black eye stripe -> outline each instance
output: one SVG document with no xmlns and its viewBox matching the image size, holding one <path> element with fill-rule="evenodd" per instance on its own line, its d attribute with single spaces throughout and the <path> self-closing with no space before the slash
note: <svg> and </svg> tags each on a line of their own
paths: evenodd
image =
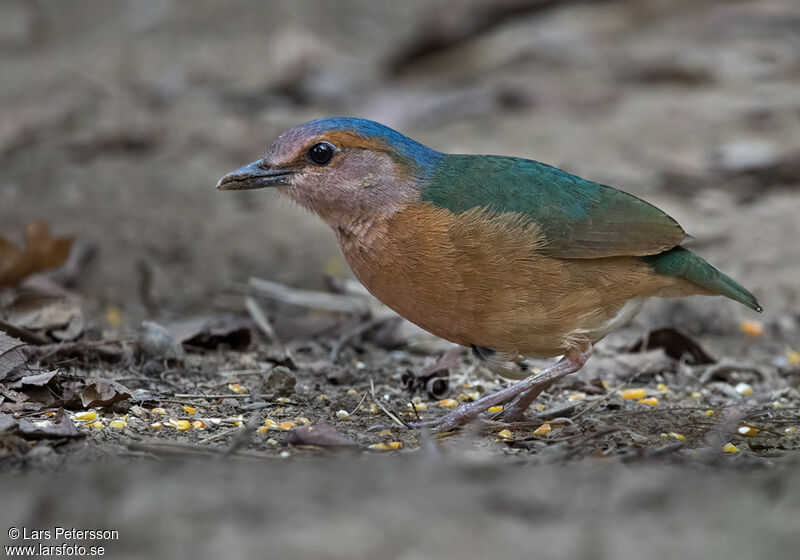
<svg viewBox="0 0 800 560">
<path fill-rule="evenodd" d="M 307 156 L 312 163 L 318 166 L 325 166 L 331 161 L 336 151 L 335 147 L 328 142 L 318 142 L 310 147 L 307 152 Z"/>
</svg>

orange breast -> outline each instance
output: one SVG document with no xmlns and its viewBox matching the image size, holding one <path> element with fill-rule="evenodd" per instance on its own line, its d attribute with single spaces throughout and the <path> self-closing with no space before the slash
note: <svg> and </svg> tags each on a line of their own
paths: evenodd
<svg viewBox="0 0 800 560">
<path fill-rule="evenodd" d="M 642 261 L 630 256 L 599 259 L 556 259 L 542 255 L 543 238 L 538 227 L 523 217 L 511 214 L 493 214 L 477 209 L 456 215 L 426 203 L 407 207 L 381 223 L 359 224 L 358 231 L 339 230 L 339 240 L 346 258 L 357 277 L 373 295 L 398 313 L 431 333 L 459 344 L 484 346 L 514 356 L 556 356 L 570 348 L 594 342 L 603 326 L 617 315 L 624 304 L 632 298 L 656 295 L 673 281 L 653 273 Z"/>
</svg>

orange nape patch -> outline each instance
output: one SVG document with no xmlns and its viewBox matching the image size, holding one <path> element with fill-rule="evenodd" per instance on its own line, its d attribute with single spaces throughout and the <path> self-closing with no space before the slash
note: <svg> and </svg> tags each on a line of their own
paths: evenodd
<svg viewBox="0 0 800 560">
<path fill-rule="evenodd" d="M 603 338 L 630 300 L 669 293 L 695 294 L 697 287 L 683 280 L 660 276 L 637 257 L 614 257 L 594 259 L 563 259 L 543 256 L 544 238 L 539 227 L 521 214 L 495 213 L 478 208 L 456 215 L 427 203 L 416 203 L 405 207 L 382 222 L 371 224 L 368 239 L 340 238 L 342 249 L 355 274 L 373 295 L 404 317 L 436 335 L 462 345 L 475 345 L 493 349 L 512 358 L 519 356 L 554 356 Z"/>
</svg>

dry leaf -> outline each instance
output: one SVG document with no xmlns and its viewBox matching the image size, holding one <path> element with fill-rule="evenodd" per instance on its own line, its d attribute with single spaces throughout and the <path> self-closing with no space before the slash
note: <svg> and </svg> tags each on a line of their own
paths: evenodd
<svg viewBox="0 0 800 560">
<path fill-rule="evenodd" d="M 86 385 L 81 394 L 81 402 L 85 408 L 93 407 L 108 406 L 117 402 L 131 398 L 131 391 L 119 383 L 111 380 L 100 378 L 91 378 L 86 380 Z"/>
<path fill-rule="evenodd" d="M 27 438 L 48 438 L 77 437 L 81 434 L 70 418 L 61 409 L 58 414 L 51 419 L 46 425 L 37 425 L 26 419 L 20 419 L 17 428 L 20 435 Z"/>
<path fill-rule="evenodd" d="M 0 237 L 0 286 L 15 286 L 26 277 L 32 274 L 57 267 L 64 263 L 68 257 L 71 249 L 72 238 L 54 238 L 43 221 L 32 221 L 26 228 L 24 249 L 5 239 Z"/>
<path fill-rule="evenodd" d="M 26 345 L 21 341 L 15 338 L 10 337 L 5 333 L 0 330 L 0 381 L 4 380 L 12 370 L 25 363 L 26 360 L 21 348 Z"/>
<path fill-rule="evenodd" d="M 36 293 L 25 293 L 19 295 L 12 304 L 5 308 L 5 320 L 14 326 L 32 331 L 41 331 L 49 334 L 58 340 L 67 341 L 76 339 L 83 332 L 84 324 L 83 314 L 79 299 L 74 296 L 53 296 Z"/>
</svg>

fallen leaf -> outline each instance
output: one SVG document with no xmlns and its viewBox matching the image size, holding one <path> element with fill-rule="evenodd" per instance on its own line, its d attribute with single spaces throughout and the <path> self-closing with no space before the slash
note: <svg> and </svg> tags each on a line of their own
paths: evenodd
<svg viewBox="0 0 800 560">
<path fill-rule="evenodd" d="M 5 308 L 5 320 L 16 327 L 33 331 L 45 332 L 57 340 L 68 341 L 76 339 L 83 332 L 84 320 L 79 298 L 72 295 L 49 295 L 28 292 L 19 295 L 14 302 Z"/>
<path fill-rule="evenodd" d="M 26 344 L 21 341 L 9 336 L 0 330 L 0 381 L 4 380 L 12 370 L 25 363 L 26 359 L 22 349 Z"/>
<path fill-rule="evenodd" d="M 648 335 L 631 346 L 626 350 L 629 352 L 640 352 L 643 346 L 649 349 L 662 348 L 667 355 L 679 361 L 685 354 L 691 358 L 690 363 L 699 365 L 708 364 L 712 364 L 717 361 L 712 357 L 691 337 L 672 327 L 666 327 L 651 331 Z"/>
<path fill-rule="evenodd" d="M 32 274 L 57 267 L 64 263 L 69 255 L 72 244 L 72 238 L 53 238 L 46 223 L 37 220 L 29 223 L 25 232 L 25 245 L 24 249 L 0 236 L 0 286 L 15 286 L 26 277 Z"/>
<path fill-rule="evenodd" d="M 84 407 L 103 407 L 131 398 L 131 391 L 119 383 L 111 380 L 100 378 L 91 378 L 86 380 L 86 385 L 81 393 L 81 401 Z"/>
<path fill-rule="evenodd" d="M 69 417 L 61 410 L 46 424 L 35 424 L 26 419 L 20 419 L 17 428 L 18 433 L 27 438 L 48 438 L 77 437 L 81 435 L 77 428 Z"/>
<path fill-rule="evenodd" d="M 324 422 L 313 425 L 306 425 L 298 427 L 291 431 L 286 439 L 286 443 L 296 445 L 313 445 L 322 447 L 339 448 L 355 447 L 359 445 L 354 441 L 341 435 L 336 429 Z"/>
<path fill-rule="evenodd" d="M 237 315 L 223 315 L 223 316 L 187 321 L 172 326 L 171 330 L 176 333 L 176 338 L 185 348 L 201 348 L 213 350 L 224 344 L 232 349 L 246 349 L 252 341 L 255 324 L 249 316 Z"/>
<path fill-rule="evenodd" d="M 10 414 L 0 414 L 0 434 L 9 431 L 13 429 L 17 426 L 17 420 Z"/>
<path fill-rule="evenodd" d="M 19 381 L 14 384 L 14 388 L 25 386 L 33 386 L 42 387 L 48 383 L 56 375 L 57 371 L 43 371 L 38 373 L 22 377 Z"/>
</svg>

